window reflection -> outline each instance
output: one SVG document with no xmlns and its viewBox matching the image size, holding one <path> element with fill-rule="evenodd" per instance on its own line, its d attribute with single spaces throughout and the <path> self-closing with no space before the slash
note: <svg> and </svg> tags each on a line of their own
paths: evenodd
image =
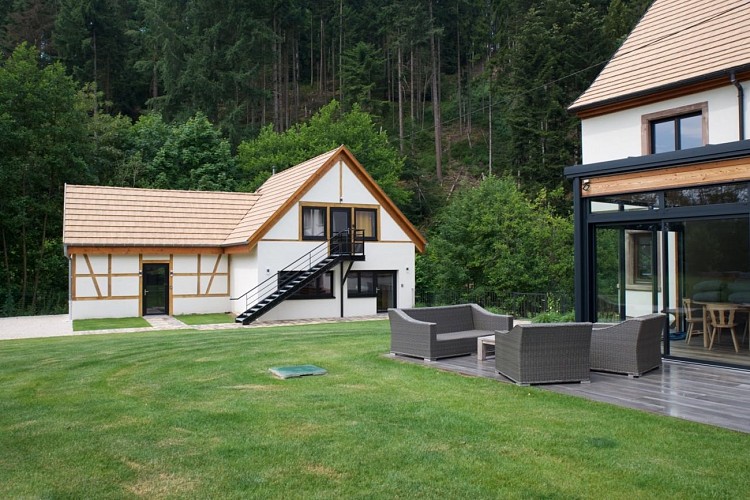
<svg viewBox="0 0 750 500">
<path fill-rule="evenodd" d="M 623 194 L 593 198 L 591 201 L 591 213 L 599 213 L 627 211 L 650 210 L 658 208 L 658 198 L 657 193 L 650 192 L 648 193 L 641 193 Z"/>
<path fill-rule="evenodd" d="M 665 201 L 666 207 L 673 207 L 694 206 L 733 203 L 746 203 L 748 200 L 748 194 L 747 185 L 743 184 L 734 184 L 730 185 L 706 186 L 694 188 L 665 191 Z"/>
</svg>

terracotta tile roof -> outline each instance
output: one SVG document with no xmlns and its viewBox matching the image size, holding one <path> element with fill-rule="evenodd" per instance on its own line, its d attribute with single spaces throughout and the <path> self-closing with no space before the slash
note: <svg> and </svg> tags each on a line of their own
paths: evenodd
<svg viewBox="0 0 750 500">
<path fill-rule="evenodd" d="M 282 171 L 269 178 L 256 192 L 261 197 L 256 204 L 248 211 L 240 222 L 224 241 L 224 245 L 230 245 L 246 243 L 282 206 L 291 200 L 304 189 L 316 173 L 330 160 L 339 153 L 342 148 L 340 147 Z"/>
<path fill-rule="evenodd" d="M 731 69 L 750 68 L 750 0 L 656 0 L 589 88 L 571 105 L 570 110 L 578 111 L 677 86 L 681 83 L 696 81 L 728 74 Z"/>
<path fill-rule="evenodd" d="M 66 185 L 65 198 L 63 240 L 66 245 L 82 246 L 220 246 L 259 198 L 258 194 L 244 193 L 143 189 L 72 185 Z"/>
</svg>

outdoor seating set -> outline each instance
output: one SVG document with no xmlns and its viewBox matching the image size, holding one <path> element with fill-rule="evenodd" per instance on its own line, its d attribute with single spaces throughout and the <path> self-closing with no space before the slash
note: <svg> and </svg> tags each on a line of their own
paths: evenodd
<svg viewBox="0 0 750 500">
<path fill-rule="evenodd" d="M 737 330 L 741 328 L 743 335 L 741 342 L 744 341 L 750 327 L 750 303 L 704 302 L 697 300 L 683 299 L 683 309 L 685 316 L 685 320 L 688 326 L 686 340 L 688 345 L 694 335 L 703 335 L 704 346 L 711 350 L 718 339 L 722 331 L 729 331 L 735 352 L 739 352 L 740 344 L 737 339 L 738 334 Z M 744 320 L 744 325 L 740 320 Z"/>
<path fill-rule="evenodd" d="M 513 316 L 494 314 L 473 303 L 449 306 L 402 309 L 389 309 L 391 332 L 391 353 L 433 361 L 442 358 L 474 354 L 482 350 L 482 337 L 494 335 L 496 371 L 520 385 L 569 382 L 590 382 L 590 370 L 622 373 L 635 377 L 661 366 L 661 345 L 665 314 L 652 314 L 629 319 L 617 324 L 570 323 L 524 324 L 515 325 Z"/>
</svg>

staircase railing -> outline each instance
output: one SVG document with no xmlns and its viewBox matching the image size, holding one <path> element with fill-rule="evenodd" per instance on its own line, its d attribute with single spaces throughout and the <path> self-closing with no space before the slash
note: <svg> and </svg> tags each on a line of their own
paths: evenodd
<svg viewBox="0 0 750 500">
<path fill-rule="evenodd" d="M 245 299 L 245 312 L 253 305 L 259 303 L 295 279 L 302 273 L 308 272 L 329 257 L 335 257 L 342 258 L 364 256 L 364 230 L 346 230 L 335 234 L 329 239 L 319 245 L 309 252 L 300 257 L 259 284 L 238 297 L 230 298 L 231 301 Z"/>
</svg>

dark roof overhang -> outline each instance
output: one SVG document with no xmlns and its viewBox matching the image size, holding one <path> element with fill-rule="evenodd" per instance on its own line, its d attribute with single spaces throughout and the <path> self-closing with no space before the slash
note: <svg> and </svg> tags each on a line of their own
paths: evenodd
<svg viewBox="0 0 750 500">
<path fill-rule="evenodd" d="M 656 97 L 662 94 L 676 91 L 682 89 L 687 93 L 695 92 L 692 88 L 704 84 L 711 82 L 717 82 L 713 87 L 724 85 L 731 85 L 730 79 L 732 74 L 740 76 L 745 76 L 750 70 L 750 64 L 744 64 L 713 72 L 637 91 L 580 105 L 573 104 L 568 107 L 568 112 L 579 114 L 583 114 L 587 112 L 594 111 L 598 108 L 606 108 L 610 106 L 627 103 L 629 101 L 633 101 L 633 106 L 638 105 L 640 101 L 650 96 Z"/>
<path fill-rule="evenodd" d="M 720 161 L 745 157 L 750 157 L 750 140 L 745 140 L 671 152 L 647 155 L 595 163 L 570 166 L 565 168 L 564 173 L 566 178 L 575 178 L 585 176 L 614 174 L 669 167 Z"/>
</svg>

